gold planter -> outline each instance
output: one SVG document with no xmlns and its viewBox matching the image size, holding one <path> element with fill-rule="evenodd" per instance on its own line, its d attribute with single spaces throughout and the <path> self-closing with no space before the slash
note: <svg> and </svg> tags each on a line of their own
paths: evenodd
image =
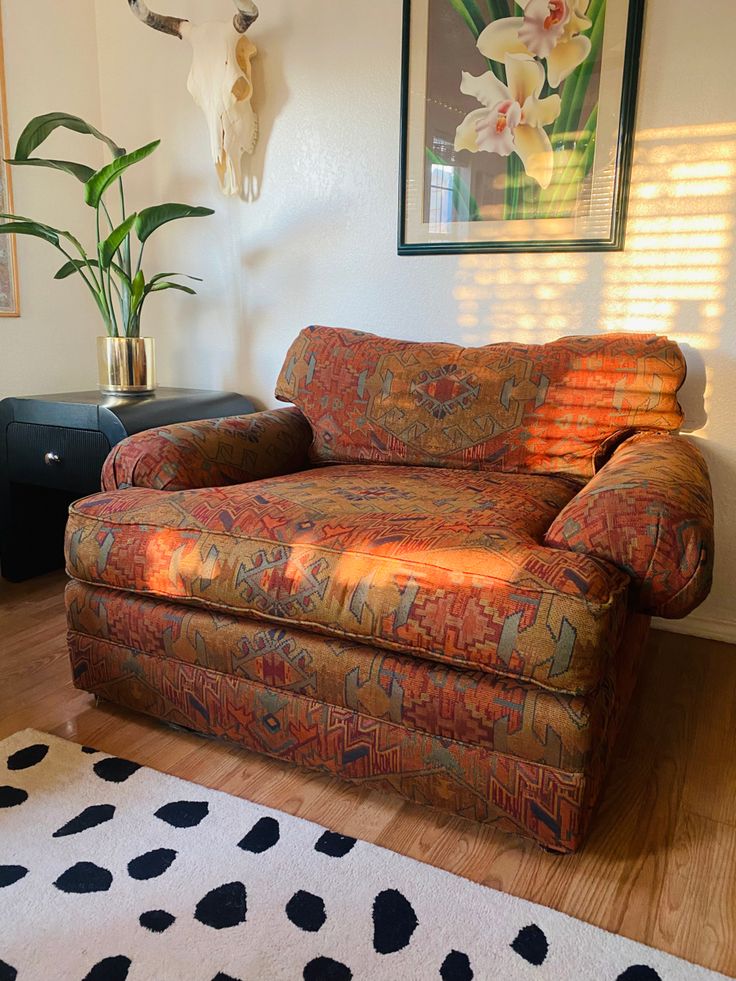
<svg viewBox="0 0 736 981">
<path fill-rule="evenodd" d="M 154 344 L 153 338 L 97 337 L 99 385 L 100 391 L 104 394 L 127 396 L 143 395 L 152 393 L 156 386 Z"/>
</svg>

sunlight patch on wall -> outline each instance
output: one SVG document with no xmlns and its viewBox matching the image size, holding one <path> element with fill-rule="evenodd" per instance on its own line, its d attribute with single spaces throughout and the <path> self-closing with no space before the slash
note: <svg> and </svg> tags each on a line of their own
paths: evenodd
<svg viewBox="0 0 736 981">
<path fill-rule="evenodd" d="M 718 349 L 724 324 L 736 219 L 736 123 L 642 130 L 637 136 L 625 251 L 620 253 L 498 254 L 460 256 L 456 276 L 457 323 L 465 345 L 509 340 L 540 344 L 560 336 L 598 330 L 666 333 L 680 342 L 702 350 Z M 600 315 L 591 323 L 590 308 L 598 302 Z"/>
</svg>

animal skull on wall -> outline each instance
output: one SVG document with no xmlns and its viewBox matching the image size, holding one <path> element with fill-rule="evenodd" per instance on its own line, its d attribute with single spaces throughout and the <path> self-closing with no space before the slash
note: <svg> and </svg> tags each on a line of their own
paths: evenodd
<svg viewBox="0 0 736 981">
<path fill-rule="evenodd" d="M 252 60 L 257 53 L 257 47 L 246 36 L 246 32 L 259 16 L 258 8 L 252 0 L 234 0 L 238 10 L 232 23 L 205 23 L 196 25 L 184 19 L 160 15 L 151 11 L 143 0 L 128 0 L 131 10 L 144 24 L 162 32 L 189 41 L 192 47 L 193 57 L 188 83 L 189 92 L 205 114 L 210 132 L 211 150 L 222 191 L 229 196 L 239 194 L 243 186 L 243 154 L 253 154 L 258 140 L 258 117 L 253 108 Z"/>
</svg>

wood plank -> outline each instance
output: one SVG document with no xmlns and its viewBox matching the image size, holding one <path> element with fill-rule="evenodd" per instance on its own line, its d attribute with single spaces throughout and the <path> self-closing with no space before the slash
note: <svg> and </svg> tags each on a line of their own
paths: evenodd
<svg viewBox="0 0 736 981">
<path fill-rule="evenodd" d="M 501 890 L 537 902 L 730 975 L 736 973 L 736 755 L 736 651 L 727 646 L 671 634 L 654 634 L 599 812 L 587 844 L 578 855 L 561 857 L 545 853 L 527 840 L 386 795 L 259 756 L 221 742 L 179 731 L 74 690 L 66 657 L 63 600 L 64 575 L 58 573 L 18 585 L 0 582 L 0 738 L 29 726 L 135 760 L 159 770 L 317 822 Z"/>
</svg>

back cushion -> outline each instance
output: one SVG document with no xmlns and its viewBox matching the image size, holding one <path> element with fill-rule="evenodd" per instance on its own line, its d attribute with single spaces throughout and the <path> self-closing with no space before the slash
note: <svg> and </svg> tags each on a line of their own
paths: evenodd
<svg viewBox="0 0 736 981">
<path fill-rule="evenodd" d="M 568 337 L 546 345 L 498 344 L 469 349 L 451 344 L 398 341 L 356 331 L 312 326 L 302 331 L 290 348 L 277 383 L 276 397 L 299 406 L 314 430 L 313 462 L 367 462 L 535 473 L 560 473 L 590 479 L 618 442 L 635 430 L 677 430 L 684 419 L 676 394 L 685 379 L 686 366 L 677 344 L 656 335 L 620 334 Z"/>
</svg>

